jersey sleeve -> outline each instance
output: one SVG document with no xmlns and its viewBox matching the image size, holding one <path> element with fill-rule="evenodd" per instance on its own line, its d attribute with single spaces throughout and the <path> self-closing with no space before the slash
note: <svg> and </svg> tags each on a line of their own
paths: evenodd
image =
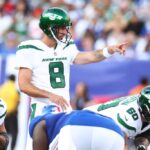
<svg viewBox="0 0 150 150">
<path fill-rule="evenodd" d="M 70 41 L 68 47 L 68 51 L 71 51 L 69 52 L 70 56 L 70 63 L 73 64 L 73 62 L 79 52 L 79 51 L 76 46 L 74 41 Z"/>
<path fill-rule="evenodd" d="M 16 56 L 16 64 L 15 68 L 18 69 L 21 67 L 23 67 L 31 69 L 33 68 L 33 57 L 32 59 L 33 56 L 31 50 L 32 49 L 22 47 L 25 45 L 20 44 L 17 49 Z"/>
</svg>

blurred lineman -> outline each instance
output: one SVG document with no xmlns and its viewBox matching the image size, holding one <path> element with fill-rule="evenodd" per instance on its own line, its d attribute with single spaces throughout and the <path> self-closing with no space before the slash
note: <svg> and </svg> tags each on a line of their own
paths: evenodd
<svg viewBox="0 0 150 150">
<path fill-rule="evenodd" d="M 7 115 L 5 121 L 5 126 L 8 134 L 10 134 L 12 138 L 11 146 L 11 150 L 13 150 L 15 147 L 17 139 L 18 131 L 18 106 L 20 98 L 20 95 L 16 87 L 15 77 L 16 76 L 12 74 L 8 76 L 8 80 L 5 82 L 4 83 L 4 84 L 0 86 L 0 97 L 6 102 L 7 108 Z"/>
<path fill-rule="evenodd" d="M 107 47 L 103 49 L 95 50 L 88 52 L 79 52 L 72 39 L 71 38 L 71 34 L 69 30 L 71 26 L 71 22 L 67 12 L 60 8 L 55 7 L 45 10 L 42 14 L 39 23 L 39 25 L 42 30 L 44 34 L 43 38 L 40 40 L 30 40 L 22 42 L 19 46 L 16 54 L 17 66 L 16 66 L 19 70 L 18 79 L 20 90 L 30 96 L 31 96 L 31 107 L 32 111 L 31 114 L 31 118 L 41 114 L 43 108 L 47 105 L 52 105 L 52 111 L 55 112 L 66 111 L 71 109 L 70 103 L 69 88 L 70 64 L 85 64 L 97 62 L 101 61 L 109 57 L 116 52 L 121 54 L 125 54 L 125 48 L 126 44 L 120 44 Z"/>
<path fill-rule="evenodd" d="M 0 150 L 7 150 L 8 142 L 9 144 L 9 139 L 5 128 L 4 121 L 6 116 L 7 108 L 5 103 L 1 98 L 0 100 Z"/>
<path fill-rule="evenodd" d="M 135 145 L 137 150 L 146 150 L 150 142 L 150 96 L 150 86 L 146 86 L 148 87 L 143 88 L 140 94 L 124 97 L 119 98 L 103 104 L 94 105 L 90 107 L 84 108 L 93 111 L 100 114 L 105 115 L 112 118 L 121 128 L 126 134 L 127 135 L 129 139 L 135 139 Z M 132 150 L 134 150 L 133 147 Z M 130 144 L 129 147 L 130 149 Z"/>
<path fill-rule="evenodd" d="M 115 122 L 114 120 L 108 117 L 103 116 L 90 111 L 84 110 L 78 110 L 68 113 L 63 112 L 58 114 L 47 113 L 44 115 L 35 117 L 31 122 L 30 127 L 30 134 L 33 139 L 33 150 L 55 150 L 53 149 L 62 150 L 124 150 L 125 141 L 124 138 L 124 134 L 121 129 Z M 49 149 L 48 147 L 49 144 Z"/>
</svg>

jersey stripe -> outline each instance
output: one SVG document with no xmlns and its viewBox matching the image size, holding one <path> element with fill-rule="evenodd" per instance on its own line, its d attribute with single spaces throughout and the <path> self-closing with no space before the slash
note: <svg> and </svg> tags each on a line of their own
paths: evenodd
<svg viewBox="0 0 150 150">
<path fill-rule="evenodd" d="M 72 44 L 76 44 L 75 43 L 74 41 L 71 41 L 67 43 L 67 45 L 62 49 L 64 49 L 70 45 Z"/>
<path fill-rule="evenodd" d="M 30 49 L 28 48 L 37 50 L 41 51 L 45 51 L 33 45 L 22 45 L 18 47 L 17 50 L 17 51 L 19 50 L 26 49 Z"/>
<path fill-rule="evenodd" d="M 6 110 L 0 117 L 0 119 L 4 117 L 6 114 Z"/>
<path fill-rule="evenodd" d="M 6 115 L 6 110 L 0 117 L 1 118 Z M 0 107 L 4 108 L 4 105 L 0 104 Z"/>
<path fill-rule="evenodd" d="M 117 117 L 118 122 L 126 128 L 130 130 L 132 130 L 136 132 L 136 128 L 135 128 L 131 126 L 130 126 L 124 122 L 124 119 L 123 121 L 119 114 L 118 112 Z"/>
<path fill-rule="evenodd" d="M 2 104 L 0 104 L 0 107 L 4 108 L 4 105 Z"/>
</svg>

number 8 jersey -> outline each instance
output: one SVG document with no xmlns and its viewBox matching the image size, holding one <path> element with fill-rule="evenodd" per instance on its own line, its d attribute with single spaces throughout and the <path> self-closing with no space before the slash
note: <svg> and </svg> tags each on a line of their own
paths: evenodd
<svg viewBox="0 0 150 150">
<path fill-rule="evenodd" d="M 70 41 L 65 47 L 64 44 L 59 43 L 55 48 L 51 48 L 44 44 L 42 41 L 38 40 L 30 40 L 28 41 L 22 42 L 18 47 L 16 55 L 16 62 L 17 60 L 16 68 L 25 67 L 23 68 L 28 68 L 32 70 L 32 84 L 37 87 L 44 90 L 49 91 L 55 94 L 62 96 L 67 100 L 70 100 L 69 91 L 69 89 L 70 67 L 79 51 L 78 50 L 75 45 L 73 41 Z M 33 104 L 33 101 L 40 102 L 40 101 L 44 102 L 48 104 L 50 100 L 42 98 L 42 100 L 39 99 L 41 98 L 36 98 L 32 97 L 31 99 Z"/>
</svg>

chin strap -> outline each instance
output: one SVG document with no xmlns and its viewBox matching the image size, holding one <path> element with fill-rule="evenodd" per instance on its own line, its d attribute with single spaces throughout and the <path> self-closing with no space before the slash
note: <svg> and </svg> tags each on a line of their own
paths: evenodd
<svg viewBox="0 0 150 150">
<path fill-rule="evenodd" d="M 54 33 L 51 27 L 49 28 L 51 32 L 53 37 L 59 45 L 61 43 L 57 38 Z"/>
<path fill-rule="evenodd" d="M 65 47 L 69 42 L 71 38 L 72 37 L 70 33 L 68 31 L 69 39 L 66 38 L 66 42 L 65 42 L 58 40 L 58 39 L 55 35 L 52 29 L 52 27 L 50 27 L 49 30 L 50 30 L 53 37 L 56 41 L 58 44 L 63 44 L 64 46 Z M 64 38 L 65 38 L 65 37 L 64 36 Z"/>
</svg>

